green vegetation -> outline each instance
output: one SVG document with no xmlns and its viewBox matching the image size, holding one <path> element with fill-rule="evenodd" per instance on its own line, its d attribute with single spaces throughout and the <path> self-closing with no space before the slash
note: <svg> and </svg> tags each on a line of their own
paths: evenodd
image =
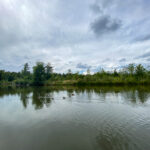
<svg viewBox="0 0 150 150">
<path fill-rule="evenodd" d="M 86 75 L 81 74 L 77 73 L 72 73 L 71 69 L 68 70 L 68 73 L 64 74 L 56 73 L 53 72 L 53 68 L 50 63 L 49 63 L 45 65 L 45 64 L 41 62 L 37 62 L 35 66 L 33 66 L 33 71 L 30 72 L 30 69 L 28 63 L 25 64 L 23 70 L 19 72 L 9 72 L 2 70 L 0 70 L 0 84 L 4 86 L 8 86 L 12 85 L 19 86 L 27 86 L 32 85 L 36 86 L 45 85 L 92 85 L 139 85 L 150 85 L 150 70 L 149 70 L 145 68 L 140 64 L 138 65 L 130 64 L 119 71 L 115 70 L 113 72 L 109 72 L 102 69 L 102 70 L 92 75 L 91 76 L 89 68 Z"/>
</svg>

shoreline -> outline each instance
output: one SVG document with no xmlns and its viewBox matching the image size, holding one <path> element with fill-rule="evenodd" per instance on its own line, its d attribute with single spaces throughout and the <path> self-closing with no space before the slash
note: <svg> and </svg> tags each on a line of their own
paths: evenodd
<svg viewBox="0 0 150 150">
<path fill-rule="evenodd" d="M 36 84 L 25 82 L 27 83 L 22 83 L 8 82 L 0 83 L 0 87 L 37 87 L 39 86 L 46 87 L 50 86 L 48 87 L 55 86 L 86 86 L 84 87 L 89 86 L 150 86 L 150 82 L 146 81 L 129 82 L 71 82 L 59 81 L 57 82 L 45 83 L 34 85 Z"/>
</svg>

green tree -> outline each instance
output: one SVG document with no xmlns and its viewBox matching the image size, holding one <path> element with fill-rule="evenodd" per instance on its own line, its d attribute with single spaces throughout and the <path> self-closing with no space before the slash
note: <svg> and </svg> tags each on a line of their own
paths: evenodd
<svg viewBox="0 0 150 150">
<path fill-rule="evenodd" d="M 132 75 L 134 74 L 135 70 L 135 65 L 133 64 L 129 64 L 127 68 L 128 73 Z"/>
<path fill-rule="evenodd" d="M 140 64 L 136 66 L 135 71 L 136 75 L 139 77 L 145 76 L 143 75 L 146 73 L 146 69 Z"/>
<path fill-rule="evenodd" d="M 29 64 L 27 62 L 26 64 L 25 62 L 24 67 L 22 71 L 22 75 L 25 76 L 29 76 L 30 74 L 29 68 Z"/>
<path fill-rule="evenodd" d="M 68 74 L 72 74 L 72 73 L 71 69 L 68 69 Z"/>
<path fill-rule="evenodd" d="M 116 69 L 115 69 L 113 73 L 113 74 L 115 77 L 119 76 L 119 75 Z"/>
<path fill-rule="evenodd" d="M 53 68 L 49 62 L 45 67 L 46 79 L 48 80 L 51 76 L 51 75 L 53 72 Z"/>
<path fill-rule="evenodd" d="M 45 70 L 44 63 L 40 62 L 38 62 L 37 61 L 36 66 L 33 67 L 33 83 L 36 85 L 43 85 L 46 78 L 45 77 Z"/>
<path fill-rule="evenodd" d="M 4 79 L 4 75 L 6 73 L 2 70 L 0 70 L 0 81 Z"/>
</svg>

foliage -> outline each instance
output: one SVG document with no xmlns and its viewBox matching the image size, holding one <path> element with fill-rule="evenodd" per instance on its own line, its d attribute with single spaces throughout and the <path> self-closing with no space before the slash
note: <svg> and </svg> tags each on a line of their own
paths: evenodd
<svg viewBox="0 0 150 150">
<path fill-rule="evenodd" d="M 133 64 L 129 64 L 127 68 L 127 72 L 131 75 L 133 75 L 135 72 L 135 65 Z"/>
<path fill-rule="evenodd" d="M 143 77 L 145 75 L 146 71 L 146 69 L 140 64 L 137 66 L 136 67 L 135 71 L 137 76 L 139 77 Z"/>
<path fill-rule="evenodd" d="M 37 62 L 35 66 L 33 68 L 33 72 L 30 72 L 29 66 L 28 63 L 25 64 L 23 70 L 20 72 L 9 72 L 2 70 L 0 70 L 0 85 L 5 84 L 14 83 L 18 86 L 33 85 L 121 85 L 134 84 L 132 85 L 139 84 L 150 84 L 150 71 L 145 68 L 140 64 L 139 65 L 131 64 L 130 64 L 126 67 L 119 71 L 115 70 L 111 72 L 105 71 L 103 68 L 102 70 L 91 75 L 89 70 L 88 70 L 86 75 L 81 74 L 77 73 L 72 73 L 71 69 L 69 69 L 67 73 L 63 74 L 53 72 L 53 68 L 50 63 L 46 64 L 42 62 Z"/>
<path fill-rule="evenodd" d="M 45 67 L 45 71 L 46 79 L 48 80 L 51 76 L 51 75 L 53 72 L 53 68 L 49 62 Z"/>
<path fill-rule="evenodd" d="M 22 75 L 25 76 L 29 76 L 30 74 L 29 68 L 29 64 L 27 62 L 26 64 L 25 62 L 24 67 L 22 71 Z"/>
<path fill-rule="evenodd" d="M 37 61 L 36 66 L 33 67 L 33 83 L 36 85 L 43 85 L 45 80 L 45 74 L 46 76 L 45 70 L 44 63 L 40 62 L 38 62 Z"/>
</svg>

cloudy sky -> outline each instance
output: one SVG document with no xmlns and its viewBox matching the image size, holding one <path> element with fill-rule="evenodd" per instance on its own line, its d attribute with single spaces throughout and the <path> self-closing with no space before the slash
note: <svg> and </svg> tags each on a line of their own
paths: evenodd
<svg viewBox="0 0 150 150">
<path fill-rule="evenodd" d="M 70 67 L 74 73 L 77 71 L 83 72 L 89 68 L 93 71 L 97 71 L 101 68 L 110 69 L 119 67 L 131 63 L 141 63 L 145 65 L 149 65 L 150 61 L 150 0 L 0 0 L 0 69 L 3 69 L 13 71 L 20 71 L 24 63 L 28 62 L 31 66 L 35 64 L 36 61 L 51 62 L 56 72 L 66 72 Z"/>
</svg>

